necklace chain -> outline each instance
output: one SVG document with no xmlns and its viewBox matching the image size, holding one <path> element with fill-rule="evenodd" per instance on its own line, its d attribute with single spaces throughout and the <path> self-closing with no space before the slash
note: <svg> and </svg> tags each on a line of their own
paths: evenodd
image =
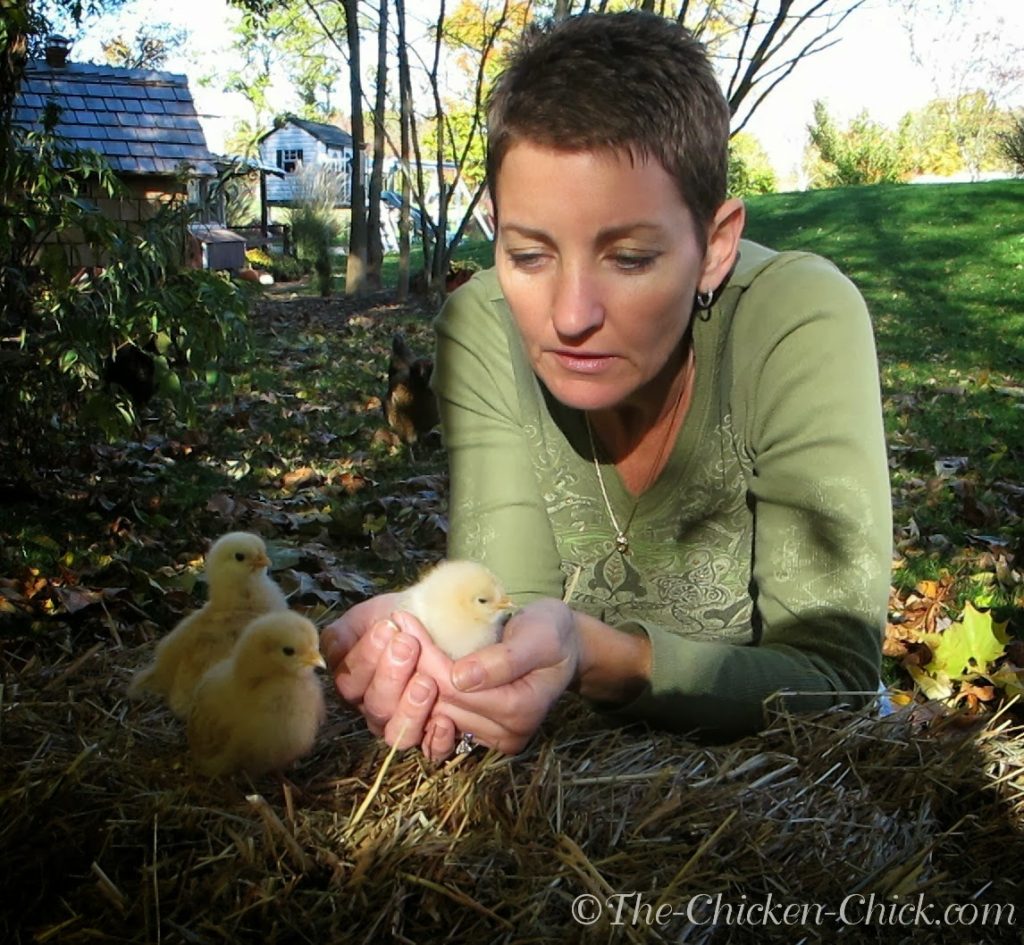
<svg viewBox="0 0 1024 945">
<path fill-rule="evenodd" d="M 591 454 L 603 500 L 611 523 L 616 533 L 614 540 L 615 550 L 624 556 L 630 552 L 630 545 L 627 533 L 638 508 L 640 499 L 639 494 L 635 499 L 632 508 L 624 526 L 620 526 L 612 507 L 606 487 L 598 458 L 594 435 L 588 412 L 584 411 L 584 416 Z M 694 363 L 692 346 L 688 358 L 687 373 L 673 407 L 667 432 L 659 448 L 658 453 L 650 470 L 643 492 L 652 484 L 653 475 L 664 455 L 668 441 L 672 433 L 676 418 L 690 379 Z"/>
<path fill-rule="evenodd" d="M 620 527 L 611 505 L 597 456 L 596 448 L 589 416 L 585 411 L 584 415 L 592 458 L 596 472 L 601 493 L 612 525 L 616 532 L 614 542 L 616 550 L 621 554 L 626 555 L 629 551 L 629 541 L 624 529 Z M 636 502 L 626 523 L 626 530 L 630 525 L 638 503 Z"/>
</svg>

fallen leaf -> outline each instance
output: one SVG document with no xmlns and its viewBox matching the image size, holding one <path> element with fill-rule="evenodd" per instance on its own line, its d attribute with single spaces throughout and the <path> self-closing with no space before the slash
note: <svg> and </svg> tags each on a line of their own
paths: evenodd
<svg viewBox="0 0 1024 945">
<path fill-rule="evenodd" d="M 103 595 L 94 591 L 86 589 L 61 587 L 55 589 L 57 596 L 67 613 L 72 614 L 94 605 L 103 599 Z"/>
<path fill-rule="evenodd" d="M 282 488 L 292 490 L 297 490 L 306 486 L 318 484 L 321 478 L 317 472 L 310 467 L 301 467 L 284 474 L 281 478 L 281 484 Z"/>
<path fill-rule="evenodd" d="M 949 698 L 953 692 L 952 682 L 947 674 L 941 672 L 933 674 L 911 664 L 907 670 L 918 687 L 928 700 L 944 701 Z"/>
<path fill-rule="evenodd" d="M 994 625 L 990 613 L 980 613 L 969 601 L 965 606 L 963 617 L 959 623 L 952 623 L 942 634 L 928 634 L 922 639 L 933 651 L 933 660 L 924 669 L 935 675 L 943 674 L 949 677 L 959 676 L 974 669 L 983 673 L 989 664 L 1002 656 L 1005 650 L 1005 640 L 998 639 L 996 632 L 1002 632 L 1006 625 Z"/>
<path fill-rule="evenodd" d="M 992 701 L 995 697 L 995 685 L 980 685 L 967 681 L 962 681 L 957 696 L 957 702 L 965 702 L 970 710 L 975 711 L 979 708 L 980 704 Z"/>
<path fill-rule="evenodd" d="M 211 497 L 207 502 L 206 507 L 207 511 L 213 512 L 229 518 L 234 511 L 236 503 L 232 497 L 224 493 L 218 493 Z"/>
</svg>

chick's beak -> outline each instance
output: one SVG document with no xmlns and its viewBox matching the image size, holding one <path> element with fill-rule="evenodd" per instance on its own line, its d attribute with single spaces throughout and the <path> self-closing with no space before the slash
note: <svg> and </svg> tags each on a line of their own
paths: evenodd
<svg viewBox="0 0 1024 945">
<path fill-rule="evenodd" d="M 259 552 L 254 558 L 251 564 L 252 569 L 256 570 L 263 567 L 269 567 L 270 563 L 271 563 L 269 558 L 265 553 Z"/>
<path fill-rule="evenodd" d="M 325 659 L 319 652 L 309 653 L 303 664 L 326 670 L 327 666 Z"/>
</svg>

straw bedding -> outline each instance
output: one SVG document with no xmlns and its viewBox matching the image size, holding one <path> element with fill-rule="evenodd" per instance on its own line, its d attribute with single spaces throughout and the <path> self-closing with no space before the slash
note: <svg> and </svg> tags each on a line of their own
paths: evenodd
<svg viewBox="0 0 1024 945">
<path fill-rule="evenodd" d="M 356 717 L 335 702 L 314 754 L 282 778 L 207 781 L 190 771 L 181 725 L 161 707 L 125 699 L 124 684 L 148 653 L 100 643 L 46 667 L 7 651 L 0 711 L 0 942 L 319 943 L 348 942 L 1020 942 L 1024 894 L 1024 743 L 1007 713 L 973 729 L 944 723 L 923 726 L 910 713 L 884 719 L 839 712 L 813 717 L 776 716 L 763 736 L 727 746 L 701 746 L 676 736 L 615 727 L 568 698 L 523 755 L 509 759 L 479 750 L 436 767 L 415 751 L 397 754 L 366 733 Z M 1016 904 L 1015 915 L 990 913 L 985 927 L 895 925 L 862 920 L 871 894 L 877 903 L 927 902 L 937 915 L 949 904 Z M 572 902 L 583 893 L 611 904 L 590 927 L 573 919 Z M 778 911 L 790 903 L 826 911 L 803 921 Z M 772 904 L 774 911 L 738 922 L 740 905 Z M 642 920 L 660 903 L 667 907 L 651 925 Z M 667 916 L 696 902 L 694 915 Z M 848 902 L 846 927 L 834 914 Z"/>
</svg>

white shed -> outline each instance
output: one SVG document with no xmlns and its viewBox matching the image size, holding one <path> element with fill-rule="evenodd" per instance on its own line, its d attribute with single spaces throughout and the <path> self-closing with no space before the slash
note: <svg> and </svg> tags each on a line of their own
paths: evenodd
<svg viewBox="0 0 1024 945">
<path fill-rule="evenodd" d="M 267 205 L 272 206 L 292 206 L 301 194 L 304 184 L 310 173 L 326 170 L 334 171 L 340 175 L 336 207 L 349 207 L 351 202 L 352 137 L 338 126 L 301 119 L 289 114 L 281 124 L 261 137 L 258 143 L 261 163 L 279 168 L 284 175 L 267 179 Z"/>
</svg>

